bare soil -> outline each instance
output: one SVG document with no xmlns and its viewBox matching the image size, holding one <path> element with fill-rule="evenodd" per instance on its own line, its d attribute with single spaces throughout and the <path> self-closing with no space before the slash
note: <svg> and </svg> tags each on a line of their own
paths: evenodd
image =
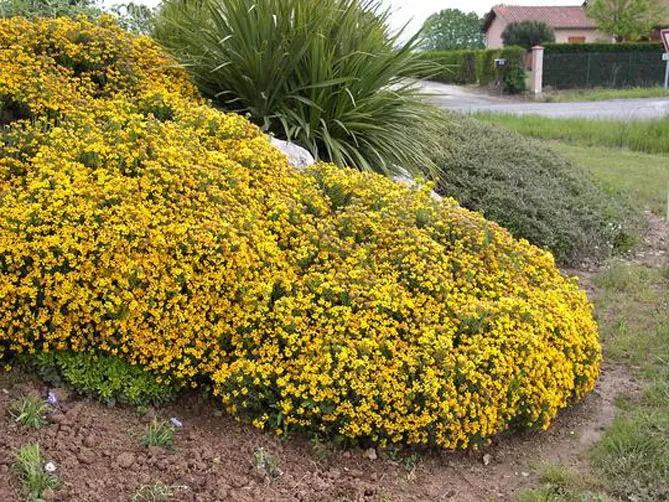
<svg viewBox="0 0 669 502">
<path fill-rule="evenodd" d="M 398 458 L 382 451 L 347 450 L 331 445 L 317 445 L 302 437 L 293 437 L 283 440 L 240 423 L 219 411 L 214 401 L 197 393 L 190 393 L 163 407 L 153 409 L 140 418 L 133 407 L 110 407 L 55 388 L 63 408 L 49 417 L 49 425 L 37 430 L 28 429 L 14 422 L 7 412 L 10 405 L 21 394 L 34 393 L 45 396 L 50 389 L 39 378 L 16 369 L 0 377 L 0 501 L 21 500 L 20 488 L 9 471 L 14 451 L 27 442 L 39 441 L 43 456 L 55 463 L 64 483 L 58 491 L 45 493 L 45 500 L 64 501 L 129 501 L 140 487 L 159 482 L 175 487 L 174 501 L 345 501 L 446 501 L 513 500 L 520 490 L 538 484 L 536 469 L 544 463 L 559 462 L 580 472 L 588 471 L 587 452 L 614 420 L 614 401 L 618 396 L 638 394 L 641 385 L 624 367 L 605 361 L 597 388 L 582 401 L 563 411 L 548 430 L 510 433 L 495 438 L 489 446 L 478 451 L 454 452 L 420 451 L 414 464 L 409 457 Z M 146 448 L 140 444 L 141 434 L 154 417 L 165 418 L 178 417 L 185 425 L 176 433 L 174 449 Z M 651 216 L 647 242 L 636 259 L 654 265 L 666 258 L 669 228 L 661 219 Z M 260 447 L 279 457 L 283 475 L 272 478 L 252 464 L 253 453 Z M 586 290 L 593 292 L 589 271 L 577 272 Z"/>
</svg>

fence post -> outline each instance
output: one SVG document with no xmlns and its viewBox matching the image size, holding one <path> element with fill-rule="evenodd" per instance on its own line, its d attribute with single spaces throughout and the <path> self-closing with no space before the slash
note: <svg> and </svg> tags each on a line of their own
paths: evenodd
<svg viewBox="0 0 669 502">
<path fill-rule="evenodd" d="M 534 95 L 538 97 L 542 94 L 543 78 L 543 59 L 544 47 L 539 45 L 532 47 L 532 65 L 531 90 Z"/>
</svg>

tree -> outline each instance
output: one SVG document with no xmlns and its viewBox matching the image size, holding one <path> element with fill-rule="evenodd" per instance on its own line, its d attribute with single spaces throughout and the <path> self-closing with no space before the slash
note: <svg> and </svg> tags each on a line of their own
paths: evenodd
<svg viewBox="0 0 669 502">
<path fill-rule="evenodd" d="M 118 17 L 120 26 L 131 33 L 143 35 L 150 35 L 153 30 L 156 13 L 156 11 L 142 4 L 131 2 L 125 4 L 117 4 L 111 7 L 111 11 Z"/>
<path fill-rule="evenodd" d="M 650 36 L 653 28 L 664 23 L 666 15 L 666 9 L 661 0 L 593 0 L 587 4 L 587 16 L 595 22 L 599 30 L 605 33 L 613 35 L 616 41 L 636 40 Z"/>
<path fill-rule="evenodd" d="M 12 17 L 19 16 L 28 18 L 39 17 L 72 17 L 82 14 L 86 15 L 90 18 L 94 18 L 100 15 L 102 11 L 99 7 L 96 0 L 0 0 L 0 17 Z"/>
<path fill-rule="evenodd" d="M 554 30 L 544 22 L 538 21 L 531 21 L 527 21 L 513 22 L 508 24 L 505 28 L 502 34 L 502 39 L 505 46 L 517 45 L 529 49 L 534 46 L 546 43 L 555 42 Z"/>
<path fill-rule="evenodd" d="M 481 20 L 475 12 L 465 13 L 457 9 L 445 9 L 431 15 L 423 25 L 424 47 L 429 50 L 475 49 L 484 48 L 484 40 L 481 28 Z"/>
</svg>

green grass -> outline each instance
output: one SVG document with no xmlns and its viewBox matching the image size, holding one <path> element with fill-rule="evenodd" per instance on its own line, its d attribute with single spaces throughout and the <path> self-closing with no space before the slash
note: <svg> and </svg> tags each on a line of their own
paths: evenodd
<svg viewBox="0 0 669 502">
<path fill-rule="evenodd" d="M 15 455 L 15 460 L 11 467 L 12 472 L 21 484 L 25 495 L 28 500 L 39 501 L 43 492 L 49 489 L 56 490 L 62 483 L 60 477 L 56 474 L 45 471 L 45 461 L 40 452 L 40 448 L 38 443 L 32 443 L 22 446 Z"/>
<path fill-rule="evenodd" d="M 623 401 L 619 404 L 615 422 L 593 453 L 593 463 L 608 484 L 608 491 L 618 497 L 628 500 L 652 501 L 669 499 L 669 264 L 659 269 L 619 262 L 595 277 L 595 284 L 600 290 L 595 302 L 600 316 L 600 327 L 606 355 L 609 359 L 627 364 L 646 382 L 643 394 L 633 401 Z"/>
<path fill-rule="evenodd" d="M 599 101 L 617 99 L 631 99 L 646 98 L 669 97 L 669 91 L 660 86 L 644 88 L 640 87 L 621 89 L 610 89 L 600 88 L 588 89 L 566 90 L 549 90 L 544 92 L 541 101 L 548 102 L 572 102 Z"/>
<path fill-rule="evenodd" d="M 147 447 L 159 446 L 165 448 L 172 449 L 174 442 L 174 429 L 170 423 L 166 421 L 159 421 L 154 419 L 152 423 L 148 425 L 145 432 L 141 438 L 141 444 Z"/>
<path fill-rule="evenodd" d="M 621 148 L 648 153 L 661 154 L 669 154 L 669 119 L 612 121 L 580 118 L 550 118 L 534 115 L 523 115 L 483 113 L 479 113 L 475 116 L 482 120 L 512 129 L 526 136 L 556 140 L 582 146 L 603 146 Z"/>
<path fill-rule="evenodd" d="M 517 498 L 518 502 L 605 502 L 611 500 L 597 488 L 592 488 L 598 483 L 586 476 L 576 474 L 564 466 L 557 464 L 551 464 L 543 467 L 540 474 L 541 487 L 523 490 Z"/>
<path fill-rule="evenodd" d="M 556 143 L 552 143 L 551 148 L 566 155 L 576 164 L 590 171 L 597 178 L 606 185 L 627 192 L 636 201 L 659 215 L 664 215 L 666 211 L 667 193 L 669 182 L 669 158 L 662 156 L 601 147 L 585 147 Z"/>
<path fill-rule="evenodd" d="M 49 405 L 46 400 L 41 399 L 29 396 L 22 396 L 11 405 L 9 411 L 10 415 L 15 421 L 20 423 L 27 427 L 35 428 L 39 428 L 47 424 L 45 416 L 49 409 Z"/>
</svg>

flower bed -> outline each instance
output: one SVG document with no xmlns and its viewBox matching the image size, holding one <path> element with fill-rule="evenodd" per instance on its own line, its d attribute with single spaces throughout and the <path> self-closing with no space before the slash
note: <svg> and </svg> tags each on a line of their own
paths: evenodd
<svg viewBox="0 0 669 502">
<path fill-rule="evenodd" d="M 385 444 L 434 444 L 448 449 L 476 444 L 511 426 L 546 427 L 561 408 L 593 388 L 599 370 L 600 350 L 590 305 L 574 281 L 561 276 L 550 254 L 510 236 L 509 232 L 448 200 L 437 204 L 424 189 L 410 189 L 380 176 L 318 164 L 305 174 L 294 171 L 260 131 L 240 116 L 221 113 L 200 101 L 182 72 L 175 70 L 147 38 L 133 38 L 104 19 L 98 26 L 83 20 L 0 20 L 0 96 L 3 103 L 2 154 L 0 161 L 0 345 L 8 353 L 66 350 L 115 354 L 146 368 L 168 383 L 196 386 L 206 382 L 230 412 L 276 431 L 297 430 Z"/>
</svg>

